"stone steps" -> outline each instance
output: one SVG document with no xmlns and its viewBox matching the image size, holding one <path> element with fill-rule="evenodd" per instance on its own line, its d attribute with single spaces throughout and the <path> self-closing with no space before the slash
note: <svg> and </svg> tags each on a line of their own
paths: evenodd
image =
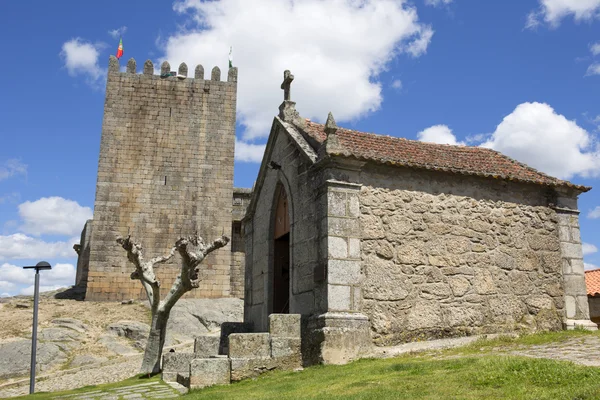
<svg viewBox="0 0 600 400">
<path fill-rule="evenodd" d="M 270 314 L 269 319 L 269 333 L 251 333 L 248 324 L 223 324 L 221 336 L 204 335 L 196 338 L 193 353 L 166 353 L 163 357 L 163 368 L 162 379 L 168 382 L 176 381 L 190 388 L 200 388 L 220 384 L 228 384 L 232 381 L 237 381 L 257 376 L 267 371 L 276 370 L 293 370 L 302 367 L 301 340 L 301 314 Z"/>
</svg>

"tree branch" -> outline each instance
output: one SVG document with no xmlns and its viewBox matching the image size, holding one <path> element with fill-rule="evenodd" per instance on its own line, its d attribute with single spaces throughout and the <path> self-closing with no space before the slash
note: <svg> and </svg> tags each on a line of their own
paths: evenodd
<svg viewBox="0 0 600 400">
<path fill-rule="evenodd" d="M 147 262 L 143 259 L 143 249 L 141 245 L 133 241 L 129 235 L 125 238 L 119 236 L 116 241 L 120 244 L 127 253 L 129 261 L 134 264 L 136 269 L 131 275 L 131 279 L 139 279 L 145 289 L 150 304 L 153 309 L 158 309 L 160 301 L 160 283 L 157 279 L 153 269 L 155 264 L 162 263 L 172 258 L 175 253 L 175 247 L 171 249 L 169 255 L 156 257 Z"/>
<path fill-rule="evenodd" d="M 212 243 L 207 246 L 199 235 L 185 237 L 180 238 L 176 243 L 176 247 L 182 259 L 182 266 L 181 271 L 162 304 L 162 308 L 169 310 L 183 294 L 195 288 L 199 287 L 199 266 L 206 256 L 213 251 L 225 246 L 229 242 L 229 238 L 223 235 L 221 238 L 215 239 Z"/>
</svg>

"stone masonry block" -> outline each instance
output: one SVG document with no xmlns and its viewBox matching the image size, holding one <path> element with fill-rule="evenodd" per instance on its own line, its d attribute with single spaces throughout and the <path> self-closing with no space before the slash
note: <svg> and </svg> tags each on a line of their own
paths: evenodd
<svg viewBox="0 0 600 400">
<path fill-rule="evenodd" d="M 234 358 L 266 358 L 270 357 L 270 348 L 269 333 L 243 333 L 241 334 L 233 334 L 229 335 L 229 357 Z"/>
<path fill-rule="evenodd" d="M 565 294 L 574 296 L 581 295 L 585 295 L 586 293 L 585 277 L 582 275 L 577 275 L 569 274 L 563 276 Z"/>
<path fill-rule="evenodd" d="M 169 377 L 171 377 L 170 381 L 175 381 L 177 373 L 186 376 L 189 374 L 189 368 L 190 362 L 197 356 L 193 353 L 169 353 L 171 352 L 163 354 L 162 372 L 163 376 L 163 380 L 169 380 Z"/>
<path fill-rule="evenodd" d="M 332 284 L 359 284 L 361 280 L 361 262 L 357 260 L 328 260 L 328 282 Z"/>
<path fill-rule="evenodd" d="M 301 314 L 269 314 L 269 332 L 272 337 L 295 338 L 301 338 Z"/>
<path fill-rule="evenodd" d="M 329 311 L 347 311 L 351 310 L 352 306 L 351 297 L 351 286 L 333 285 L 329 284 L 327 288 L 328 307 Z"/>
<path fill-rule="evenodd" d="M 356 238 L 349 238 L 348 241 L 348 256 L 351 258 L 359 258 L 361 257 L 360 252 L 360 239 Z"/>
<path fill-rule="evenodd" d="M 339 237 L 329 236 L 327 245 L 329 257 L 334 258 L 348 258 L 348 245 L 346 239 Z"/>
<path fill-rule="evenodd" d="M 194 351 L 198 357 L 206 358 L 217 356 L 219 353 L 220 336 L 203 335 L 195 338 Z"/>
<path fill-rule="evenodd" d="M 301 339 L 299 338 L 275 337 L 271 337 L 271 355 L 273 358 L 290 357 L 297 357 L 301 358 Z"/>
<path fill-rule="evenodd" d="M 276 369 L 276 359 L 270 358 L 263 358 L 259 359 L 253 358 L 235 358 L 231 359 L 231 381 L 239 381 L 245 379 L 256 377 L 265 372 Z"/>
<path fill-rule="evenodd" d="M 337 192 L 333 191 L 328 193 L 328 214 L 332 216 L 346 216 L 346 194 L 343 192 Z"/>
<path fill-rule="evenodd" d="M 563 242 L 560 244 L 561 248 L 562 256 L 565 258 L 573 258 L 582 259 L 583 257 L 582 249 L 582 245 L 578 243 L 567 243 Z"/>
<path fill-rule="evenodd" d="M 222 358 L 207 358 L 193 359 L 189 366 L 190 389 L 194 389 L 217 385 L 229 384 L 231 380 L 231 367 L 230 360 L 224 357 Z"/>
<path fill-rule="evenodd" d="M 584 269 L 585 271 L 584 263 L 582 259 L 571 259 L 570 262 L 571 268 L 571 272 L 574 274 L 579 274 L 580 276 L 584 276 Z"/>
</svg>

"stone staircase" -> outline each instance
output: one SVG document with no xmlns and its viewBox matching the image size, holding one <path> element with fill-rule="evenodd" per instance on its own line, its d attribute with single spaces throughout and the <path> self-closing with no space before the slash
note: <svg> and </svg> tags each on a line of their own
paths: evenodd
<svg viewBox="0 0 600 400">
<path fill-rule="evenodd" d="M 270 314 L 269 319 L 269 333 L 249 333 L 252 327 L 244 323 L 223 323 L 220 336 L 203 335 L 195 338 L 194 353 L 166 353 L 163 357 L 163 366 L 162 379 L 167 382 L 177 382 L 191 389 L 223 384 L 257 376 L 264 372 L 274 370 L 293 370 L 302 367 L 301 340 L 301 314 Z"/>
</svg>

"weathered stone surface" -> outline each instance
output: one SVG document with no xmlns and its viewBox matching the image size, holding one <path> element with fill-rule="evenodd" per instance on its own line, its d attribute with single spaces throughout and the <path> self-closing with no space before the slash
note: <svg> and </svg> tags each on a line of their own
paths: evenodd
<svg viewBox="0 0 600 400">
<path fill-rule="evenodd" d="M 233 334 L 229 335 L 229 356 L 232 358 L 266 358 L 270 357 L 270 348 L 269 333 L 243 333 L 241 334 Z"/>
<path fill-rule="evenodd" d="M 80 333 L 83 333 L 89 330 L 89 327 L 81 321 L 73 318 L 60 318 L 52 320 L 53 324 L 59 327 L 71 329 L 76 331 Z"/>
<path fill-rule="evenodd" d="M 107 80 L 95 202 L 90 243 L 86 300 L 118 301 L 132 299 L 146 299 L 146 293 L 139 281 L 129 279 L 132 269 L 125 254 L 118 249 L 115 236 L 129 234 L 141 242 L 149 259 L 167 253 L 179 237 L 197 233 L 207 241 L 223 235 L 232 238 L 233 174 L 237 87 L 237 68 L 230 69 L 227 81 L 221 81 L 219 68 L 212 69 L 211 80 L 201 79 L 201 67 L 195 74 L 199 79 L 179 79 L 154 75 L 154 65 L 148 60 L 143 67 L 144 73 L 110 73 Z M 211 298 L 243 296 L 243 275 L 238 272 L 243 259 L 239 257 L 234 261 L 233 243 L 210 254 L 205 262 L 210 268 L 202 269 L 201 285 L 186 297 Z M 179 274 L 182 258 L 177 254 L 156 271 L 164 296 Z M 187 75 L 187 65 L 180 64 L 179 75 Z M 118 62 L 114 59 L 112 68 L 118 72 Z"/>
<path fill-rule="evenodd" d="M 492 186 L 472 180 L 453 178 L 445 181 L 437 180 L 431 173 L 431 180 L 424 184 L 417 174 L 403 173 L 402 178 L 386 178 L 384 188 L 366 184 L 371 176 L 362 173 L 363 185 L 360 192 L 362 239 L 362 270 L 364 274 L 362 311 L 369 315 L 375 344 L 392 344 L 417 338 L 508 331 L 515 329 L 553 329 L 561 320 L 560 314 L 564 307 L 557 219 L 554 211 L 545 206 L 543 193 L 532 187 L 515 186 L 511 191 L 493 192 Z M 575 297 L 567 302 L 567 309 L 575 313 L 579 309 Z M 456 192 L 473 193 L 465 196 L 450 194 Z M 426 193 L 433 186 L 438 194 Z M 570 255 L 578 256 L 574 245 Z"/>
<path fill-rule="evenodd" d="M 301 314 L 269 314 L 269 333 L 273 339 L 275 337 L 288 338 L 295 338 L 299 339 L 301 336 Z"/>
<path fill-rule="evenodd" d="M 256 377 L 263 373 L 277 369 L 277 360 L 272 358 L 231 358 L 231 381 L 239 381 L 245 379 Z"/>
<path fill-rule="evenodd" d="M 208 335 L 202 335 L 197 337 L 196 337 L 194 345 L 194 353 L 196 353 L 199 358 L 206 358 L 218 355 L 219 353 L 220 336 Z"/>
<path fill-rule="evenodd" d="M 133 347 L 124 339 L 117 337 L 113 334 L 108 335 L 103 335 L 98 339 L 98 343 L 102 344 L 109 351 L 118 355 L 124 355 L 136 353 L 140 351 Z"/>
<path fill-rule="evenodd" d="M 108 360 L 106 357 L 99 357 L 88 354 L 84 354 L 82 355 L 76 355 L 72 360 L 69 365 L 71 367 L 76 367 L 93 364 L 96 364 L 104 362 Z"/>
<path fill-rule="evenodd" d="M 177 381 L 177 375 L 179 374 L 187 378 L 189 377 L 190 369 L 190 364 L 197 356 L 193 353 L 186 353 L 168 352 L 163 354 L 162 369 L 162 379 L 166 381 L 175 382 Z"/>
<path fill-rule="evenodd" d="M 118 321 L 118 322 L 111 324 L 107 326 L 107 331 L 112 334 L 134 340 L 143 340 L 147 339 L 150 329 L 149 325 L 136 321 Z"/>
<path fill-rule="evenodd" d="M 4 379 L 15 376 L 24 375 L 29 371 L 31 354 L 31 340 L 17 340 L 19 341 L 8 342 L 0 345 L 0 378 Z M 37 358 L 36 371 L 42 372 L 53 366 L 66 362 L 67 360 L 66 354 L 62 352 L 58 344 L 54 343 L 38 343 L 37 350 Z"/>
<path fill-rule="evenodd" d="M 243 319 L 243 300 L 234 298 L 222 298 L 220 299 L 182 299 L 178 301 L 171 312 L 167 327 L 167 331 L 180 337 L 194 338 L 199 335 L 210 332 L 214 332 L 218 331 L 224 322 L 241 322 Z"/>
<path fill-rule="evenodd" d="M 301 360 L 301 338 L 279 337 L 271 337 L 271 356 L 274 358 L 290 357 L 294 357 L 300 364 Z"/>
<path fill-rule="evenodd" d="M 449 283 L 454 296 L 459 297 L 464 295 L 470 290 L 471 285 L 469 280 L 462 276 L 458 276 L 456 277 L 452 277 L 448 278 Z"/>
<path fill-rule="evenodd" d="M 39 331 L 38 335 L 38 339 L 42 341 L 61 342 L 73 342 L 80 339 L 81 335 L 77 332 L 70 329 L 62 328 L 44 328 Z"/>
<path fill-rule="evenodd" d="M 201 358 L 192 360 L 189 366 L 189 384 L 190 389 L 196 389 L 216 385 L 220 385 L 229 384 L 231 380 L 231 367 L 230 360 L 226 358 Z"/>
</svg>

